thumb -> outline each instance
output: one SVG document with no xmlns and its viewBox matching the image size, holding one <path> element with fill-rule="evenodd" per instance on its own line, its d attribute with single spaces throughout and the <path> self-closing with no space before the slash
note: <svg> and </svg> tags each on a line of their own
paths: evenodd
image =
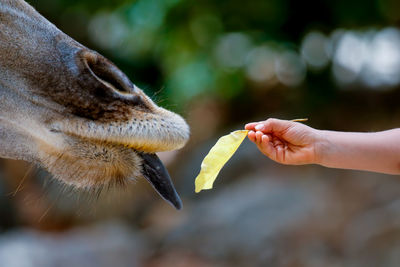
<svg viewBox="0 0 400 267">
<path fill-rule="evenodd" d="M 294 122 L 285 120 L 282 120 L 271 118 L 267 120 L 263 122 L 262 122 L 255 126 L 255 130 L 260 131 L 264 133 L 270 133 L 283 132 L 285 131 L 292 126 Z"/>
</svg>

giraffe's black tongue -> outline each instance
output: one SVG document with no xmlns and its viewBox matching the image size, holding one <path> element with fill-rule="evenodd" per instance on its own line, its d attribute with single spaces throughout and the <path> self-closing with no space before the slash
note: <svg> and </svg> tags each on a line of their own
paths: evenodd
<svg viewBox="0 0 400 267">
<path fill-rule="evenodd" d="M 172 181 L 169 175 L 167 170 L 161 161 L 156 154 L 150 154 L 142 153 L 141 156 L 143 159 L 143 168 L 142 173 L 143 175 L 160 195 L 162 198 L 174 206 L 178 210 L 182 208 L 182 203 L 180 198 L 176 191 Z"/>
</svg>

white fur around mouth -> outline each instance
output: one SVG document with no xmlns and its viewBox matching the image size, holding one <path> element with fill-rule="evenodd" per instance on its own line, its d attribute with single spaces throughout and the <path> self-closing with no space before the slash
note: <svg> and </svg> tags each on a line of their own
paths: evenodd
<svg viewBox="0 0 400 267">
<path fill-rule="evenodd" d="M 149 117 L 142 121 L 134 120 L 117 124 L 113 123 L 107 124 L 94 122 L 81 119 L 68 120 L 55 123 L 51 127 L 54 131 L 63 133 L 72 136 L 91 141 L 120 145 L 131 148 L 136 150 L 150 153 L 173 150 L 182 148 L 186 143 L 189 137 L 189 127 L 183 119 L 178 115 L 170 112 L 169 116 L 161 119 L 158 117 Z"/>
</svg>

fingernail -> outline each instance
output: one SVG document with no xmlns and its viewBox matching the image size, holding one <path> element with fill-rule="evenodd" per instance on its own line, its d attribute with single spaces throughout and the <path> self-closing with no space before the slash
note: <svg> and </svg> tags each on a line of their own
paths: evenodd
<svg viewBox="0 0 400 267">
<path fill-rule="evenodd" d="M 259 124 L 255 126 L 255 130 L 259 130 L 258 131 L 263 129 L 263 125 L 261 124 Z"/>
</svg>

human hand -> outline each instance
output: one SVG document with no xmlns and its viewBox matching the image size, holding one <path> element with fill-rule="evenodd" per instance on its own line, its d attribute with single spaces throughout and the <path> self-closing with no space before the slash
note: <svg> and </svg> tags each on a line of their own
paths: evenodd
<svg viewBox="0 0 400 267">
<path fill-rule="evenodd" d="M 273 119 L 269 119 L 265 121 L 246 124 L 245 129 L 249 130 L 248 137 L 251 141 L 255 143 L 261 152 L 273 160 L 283 164 L 292 164 L 296 165 L 305 164 L 317 163 L 317 143 L 319 135 L 318 131 L 301 123 L 292 121 Z"/>
</svg>

